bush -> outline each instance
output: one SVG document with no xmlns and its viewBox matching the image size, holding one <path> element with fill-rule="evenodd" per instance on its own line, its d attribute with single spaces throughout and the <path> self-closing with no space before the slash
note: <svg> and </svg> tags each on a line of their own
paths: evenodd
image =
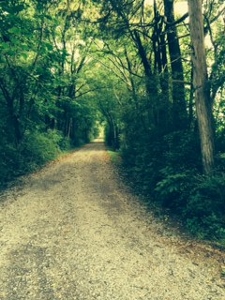
<svg viewBox="0 0 225 300">
<path fill-rule="evenodd" d="M 195 187 L 190 191 L 190 195 L 187 201 L 186 207 L 183 210 L 183 216 L 186 220 L 186 226 L 190 232 L 204 238 L 213 239 L 225 239 L 225 218 L 224 220 L 225 212 L 225 174 L 221 173 L 213 176 L 195 176 Z"/>
<path fill-rule="evenodd" d="M 155 189 L 155 199 L 167 208 L 181 220 L 189 232 L 199 238 L 216 239 L 225 239 L 225 173 L 218 173 L 212 176 L 206 176 L 198 174 L 193 171 L 185 171 L 177 173 L 174 173 L 173 169 L 166 167 L 161 172 L 164 178 L 158 182 Z"/>
<path fill-rule="evenodd" d="M 43 165 L 47 162 L 56 158 L 60 153 L 62 148 L 66 148 L 70 145 L 67 140 L 63 138 L 59 132 L 50 130 L 50 131 L 41 133 L 36 131 L 26 131 L 24 139 L 19 146 L 17 146 L 11 142 L 5 140 L 5 143 L 1 145 L 0 150 L 1 150 L 0 165 L 0 187 L 4 187 L 8 182 L 14 179 L 19 176 L 27 173 L 34 170 L 38 167 Z"/>
<path fill-rule="evenodd" d="M 202 176 L 202 167 L 200 143 L 198 133 L 193 130 L 186 130 L 160 134 L 153 128 L 145 129 L 136 119 L 133 123 L 125 124 L 121 142 L 121 150 L 125 171 L 125 176 L 129 176 L 129 180 L 134 186 L 134 191 L 141 193 L 148 197 L 147 202 L 153 201 L 158 205 L 162 206 L 170 210 L 171 214 L 180 220 L 190 233 L 201 238 L 214 239 L 225 239 L 225 162 L 224 155 L 220 154 L 217 159 L 219 167 L 215 172 L 214 176 Z"/>
<path fill-rule="evenodd" d="M 71 145 L 71 140 L 67 137 L 62 138 L 64 137 L 62 137 L 58 144 L 58 145 L 60 149 L 60 150 L 65 151 L 66 151 L 70 150 L 72 146 Z"/>
<path fill-rule="evenodd" d="M 1 145 L 0 149 L 1 153 L 0 162 L 0 187 L 4 186 L 8 181 L 14 178 L 20 174 L 20 169 L 21 165 L 20 163 L 21 159 L 21 155 L 13 145 L 8 143 L 4 143 L 6 144 Z"/>
<path fill-rule="evenodd" d="M 191 189 L 193 187 L 194 171 L 185 171 L 177 173 L 174 173 L 174 170 L 169 167 L 166 167 L 160 171 L 164 178 L 156 184 L 155 192 L 156 192 L 155 198 L 160 201 L 162 205 L 168 208 L 173 209 L 173 213 L 180 213 L 185 206 Z"/>
<path fill-rule="evenodd" d="M 202 167 L 201 156 L 200 143 L 199 138 L 195 132 L 183 131 L 178 131 L 165 135 L 163 138 L 164 149 L 163 157 L 165 166 L 169 166 L 174 169 L 175 172 L 179 172 L 179 170 L 188 169 L 188 170 L 197 169 L 200 171 Z"/>
<path fill-rule="evenodd" d="M 22 155 L 27 158 L 26 164 L 27 164 L 32 167 L 34 166 L 38 166 L 42 165 L 47 162 L 56 158 L 59 154 L 61 150 L 60 147 L 60 143 L 62 147 L 66 145 L 64 144 L 63 143 L 63 139 L 62 135 L 58 132 L 56 131 L 50 130 L 47 132 L 41 133 L 36 131 L 32 132 L 27 132 L 25 138 L 24 142 L 21 146 L 22 150 Z"/>
</svg>

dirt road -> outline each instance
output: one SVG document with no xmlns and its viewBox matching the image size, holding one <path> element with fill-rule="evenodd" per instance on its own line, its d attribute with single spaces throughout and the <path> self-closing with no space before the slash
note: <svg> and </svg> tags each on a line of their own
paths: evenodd
<svg viewBox="0 0 225 300">
<path fill-rule="evenodd" d="M 168 230 L 139 204 L 135 198 L 120 181 L 101 142 L 97 142 L 88 145 L 59 161 L 51 164 L 35 174 L 26 178 L 24 184 L 10 189 L 1 195 L 0 208 L 0 300 L 95 300 L 186 300 L 225 300 L 225 281 L 221 275 L 222 268 L 225 262 L 222 254 L 190 241 L 183 241 Z"/>
</svg>

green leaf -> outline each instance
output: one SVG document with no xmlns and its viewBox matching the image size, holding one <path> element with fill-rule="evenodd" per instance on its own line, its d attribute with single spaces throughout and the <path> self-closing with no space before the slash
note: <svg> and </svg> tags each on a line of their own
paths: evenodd
<svg viewBox="0 0 225 300">
<path fill-rule="evenodd" d="M 21 34 L 21 29 L 18 27 L 13 27 L 9 29 L 8 32 L 12 34 L 19 35 Z"/>
</svg>

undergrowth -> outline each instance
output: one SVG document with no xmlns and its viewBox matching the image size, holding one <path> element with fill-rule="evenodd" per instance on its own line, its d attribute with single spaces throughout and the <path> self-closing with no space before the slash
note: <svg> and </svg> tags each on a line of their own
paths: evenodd
<svg viewBox="0 0 225 300">
<path fill-rule="evenodd" d="M 110 158 L 110 159 L 112 162 L 114 164 L 118 166 L 120 166 L 121 162 L 122 162 L 121 155 L 120 153 L 112 150 L 108 150 L 107 153 L 109 154 Z"/>
<path fill-rule="evenodd" d="M 122 147 L 121 151 L 123 175 L 128 183 L 132 183 L 133 190 L 137 193 L 143 195 L 149 205 L 158 207 L 166 213 L 169 212 L 171 218 L 177 220 L 185 232 L 193 237 L 198 239 L 212 241 L 221 245 L 225 246 L 225 173 L 222 160 L 218 164 L 220 167 L 212 175 L 208 176 L 202 174 L 200 157 L 200 149 L 199 142 L 196 136 L 186 132 L 175 132 L 175 133 L 165 136 L 161 142 L 152 140 L 150 144 L 142 143 L 137 139 L 131 141 L 130 146 Z M 118 160 L 118 153 L 111 155 L 114 160 Z"/>
<path fill-rule="evenodd" d="M 55 130 L 48 130 L 50 131 L 41 133 L 37 131 L 33 131 L 31 132 L 27 131 L 22 142 L 18 145 L 13 144 L 8 141 L 0 148 L 2 154 L 0 158 L 0 189 L 7 187 L 8 184 L 20 176 L 27 174 L 36 170 L 48 162 L 53 160 L 63 153 L 71 149 L 70 141 L 66 138 L 64 138 L 60 132 Z"/>
</svg>

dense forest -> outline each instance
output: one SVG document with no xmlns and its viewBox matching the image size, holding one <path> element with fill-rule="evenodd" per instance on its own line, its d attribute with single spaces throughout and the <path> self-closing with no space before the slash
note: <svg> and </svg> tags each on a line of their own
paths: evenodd
<svg viewBox="0 0 225 300">
<path fill-rule="evenodd" d="M 190 0 L 186 1 L 164 0 L 155 0 L 151 1 L 139 0 L 3 0 L 0 4 L 0 18 L 1 22 L 0 35 L 0 129 L 1 135 L 0 152 L 0 183 L 1 187 L 14 178 L 31 171 L 55 158 L 62 153 L 89 141 L 98 136 L 100 128 L 104 127 L 105 143 L 121 155 L 125 172 L 140 193 L 144 194 L 150 202 L 155 202 L 179 217 L 189 232 L 203 238 L 225 241 L 225 39 L 225 5 L 223 0 Z"/>
</svg>

